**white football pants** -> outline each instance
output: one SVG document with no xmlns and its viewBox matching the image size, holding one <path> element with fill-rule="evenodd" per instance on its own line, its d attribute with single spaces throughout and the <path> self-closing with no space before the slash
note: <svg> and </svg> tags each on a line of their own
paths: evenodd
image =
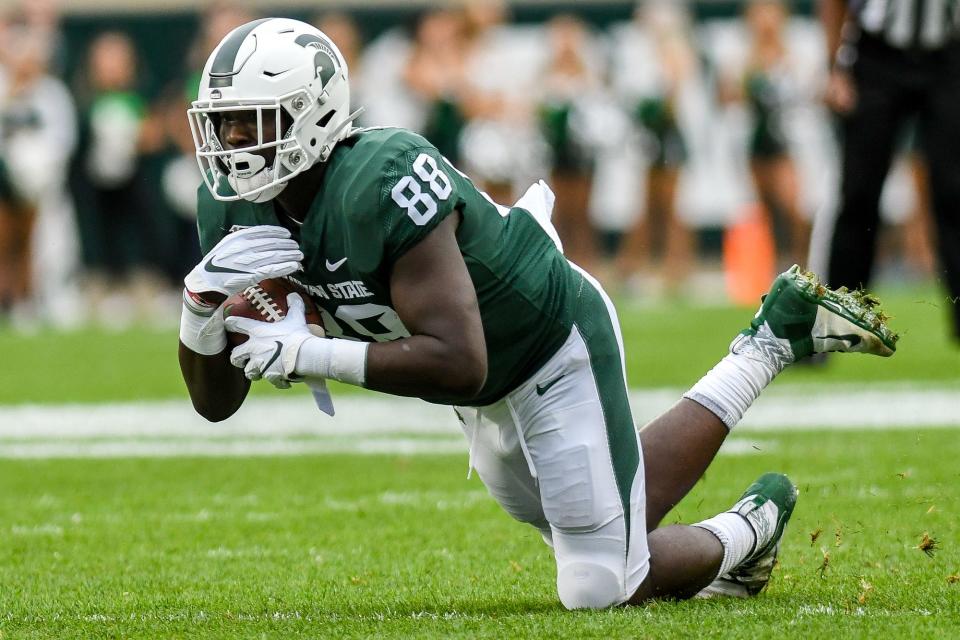
<svg viewBox="0 0 960 640">
<path fill-rule="evenodd" d="M 513 518 L 537 527 L 556 555 L 558 595 L 566 608 L 601 608 L 622 604 L 630 598 L 650 571 L 646 529 L 644 469 L 639 439 L 629 407 L 619 326 L 613 306 L 597 283 L 583 271 L 584 280 L 576 321 L 565 344 L 536 374 L 497 403 L 483 407 L 456 408 L 470 446 L 470 462 L 494 498 Z"/>
</svg>

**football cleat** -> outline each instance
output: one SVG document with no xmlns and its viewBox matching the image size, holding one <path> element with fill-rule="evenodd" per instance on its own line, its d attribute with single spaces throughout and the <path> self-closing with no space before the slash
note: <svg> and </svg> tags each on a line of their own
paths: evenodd
<svg viewBox="0 0 960 640">
<path fill-rule="evenodd" d="M 759 348 L 775 357 L 784 365 L 814 354 L 837 351 L 867 353 L 886 357 L 894 354 L 899 336 L 886 326 L 888 318 L 879 308 L 879 299 L 861 290 L 850 291 L 845 288 L 832 290 L 821 284 L 815 274 L 801 270 L 799 266 L 795 265 L 777 277 L 748 328 L 742 331 L 731 345 L 731 352 L 736 353 L 749 348 Z"/>
<path fill-rule="evenodd" d="M 759 594 L 768 584 L 777 559 L 781 540 L 796 503 L 798 490 L 785 475 L 777 473 L 766 473 L 756 480 L 729 511 L 738 513 L 747 520 L 754 532 L 756 539 L 753 553 L 739 565 L 727 573 L 720 576 L 697 595 L 703 598 L 722 596 L 747 598 Z"/>
</svg>

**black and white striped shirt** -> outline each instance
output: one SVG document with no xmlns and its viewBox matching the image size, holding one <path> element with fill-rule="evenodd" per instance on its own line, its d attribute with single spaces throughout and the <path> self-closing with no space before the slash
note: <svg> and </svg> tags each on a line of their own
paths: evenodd
<svg viewBox="0 0 960 640">
<path fill-rule="evenodd" d="M 901 49 L 923 49 L 927 50 L 940 49 L 952 41 L 960 39 L 960 0 L 851 0 L 851 6 L 862 31 L 883 39 L 891 46 Z"/>
</svg>

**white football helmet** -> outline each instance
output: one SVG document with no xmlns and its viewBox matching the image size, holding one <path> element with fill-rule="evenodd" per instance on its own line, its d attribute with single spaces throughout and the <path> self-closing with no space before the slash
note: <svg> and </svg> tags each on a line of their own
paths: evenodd
<svg viewBox="0 0 960 640">
<path fill-rule="evenodd" d="M 346 64 L 339 50 L 327 36 L 311 25 L 292 19 L 268 18 L 250 22 L 235 29 L 226 36 L 211 54 L 203 70 L 198 98 L 188 111 L 198 162 L 206 184 L 215 199 L 225 201 L 244 200 L 264 202 L 276 197 L 291 179 L 316 164 L 327 160 L 337 142 L 349 134 L 350 124 L 361 111 L 350 113 L 348 75 Z M 220 120 L 224 112 L 243 112 L 256 122 L 257 140 L 253 145 L 228 150 L 218 137 Z M 275 135 L 266 140 L 264 135 L 264 122 L 273 124 Z M 225 178 L 232 189 L 232 194 L 220 193 L 219 188 Z M 268 157 L 264 150 L 276 149 L 272 164 L 267 167 Z"/>
</svg>

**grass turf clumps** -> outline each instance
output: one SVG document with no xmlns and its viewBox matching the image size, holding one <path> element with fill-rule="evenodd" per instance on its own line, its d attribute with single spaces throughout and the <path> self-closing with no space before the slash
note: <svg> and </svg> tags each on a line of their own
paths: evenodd
<svg viewBox="0 0 960 640">
<path fill-rule="evenodd" d="M 862 289 L 850 290 L 846 287 L 840 287 L 836 290 L 832 290 L 822 283 L 814 272 L 797 269 L 795 278 L 803 293 L 813 302 L 828 300 L 852 311 L 852 320 L 867 326 L 880 337 L 882 341 L 893 349 L 901 336 L 889 328 L 886 323 L 893 318 L 880 308 L 882 303 L 877 296 Z"/>
</svg>

